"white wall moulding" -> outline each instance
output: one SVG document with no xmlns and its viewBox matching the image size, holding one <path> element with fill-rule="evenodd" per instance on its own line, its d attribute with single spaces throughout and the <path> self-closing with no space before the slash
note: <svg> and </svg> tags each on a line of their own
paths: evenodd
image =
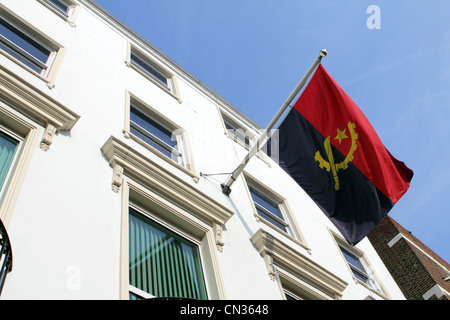
<svg viewBox="0 0 450 320">
<path fill-rule="evenodd" d="M 118 178 L 117 166 L 123 168 L 123 174 L 155 192 L 169 201 L 186 210 L 212 227 L 213 225 L 224 226 L 234 213 L 232 210 L 196 188 L 193 184 L 188 183 L 135 150 L 122 141 L 112 135 L 101 149 L 108 160 L 112 168 L 117 168 L 114 172 L 113 189 L 117 192 L 121 184 Z M 218 244 L 222 243 L 219 237 Z"/>
<path fill-rule="evenodd" d="M 0 65 L 0 94 L 1 98 L 41 125 L 46 128 L 50 125 L 54 127 L 56 131 L 66 131 L 71 130 L 76 123 L 81 117 L 65 106 L 25 81 L 4 67 Z"/>
<path fill-rule="evenodd" d="M 326 269 L 302 254 L 298 251 L 278 239 L 263 229 L 259 229 L 250 239 L 253 244 L 257 249 L 265 261 L 269 275 L 272 279 L 276 279 L 276 269 L 279 267 L 300 279 L 310 284 L 321 291 L 318 295 L 324 296 L 323 293 L 335 299 L 342 297 L 344 289 L 347 287 L 348 283 L 338 277 Z"/>
<path fill-rule="evenodd" d="M 102 7 L 97 0 L 0 0 L 3 28 L 0 55 L 0 168 L 0 218 L 7 229 L 14 253 L 14 269 L 7 277 L 1 299 L 81 299 L 128 300 L 169 297 L 199 298 L 213 300 L 358 300 L 368 298 L 380 300 L 387 298 L 355 278 L 334 234 L 329 232 L 332 225 L 319 208 L 264 150 L 258 152 L 236 181 L 231 197 L 223 194 L 221 181 L 244 159 L 263 130 L 258 124 Z M 368 240 L 357 244 L 357 256 L 368 262 L 368 275 L 376 275 L 393 299 L 406 299 Z M 40 243 L 29 239 L 38 239 L 51 245 L 43 262 L 35 264 Z"/>
</svg>

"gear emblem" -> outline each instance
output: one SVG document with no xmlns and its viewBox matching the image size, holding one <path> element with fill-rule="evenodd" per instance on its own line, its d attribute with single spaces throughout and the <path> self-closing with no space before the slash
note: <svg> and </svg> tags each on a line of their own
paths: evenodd
<svg viewBox="0 0 450 320">
<path fill-rule="evenodd" d="M 334 139 L 338 139 L 341 144 L 342 140 L 348 138 L 346 131 L 348 128 L 352 142 L 350 149 L 343 162 L 335 164 L 331 146 L 331 136 L 327 137 L 324 142 L 324 147 L 328 158 L 328 162 L 324 159 L 319 151 L 317 151 L 314 158 L 319 163 L 319 167 L 326 170 L 328 172 L 332 171 L 333 177 L 335 181 L 335 191 L 340 189 L 338 174 L 338 170 L 347 170 L 349 162 L 352 162 L 354 158 L 354 153 L 357 149 L 358 146 L 356 142 L 358 138 L 358 133 L 355 131 L 356 127 L 355 123 L 349 122 L 347 128 L 342 131 L 338 128 L 337 130 L 338 134 Z"/>
</svg>

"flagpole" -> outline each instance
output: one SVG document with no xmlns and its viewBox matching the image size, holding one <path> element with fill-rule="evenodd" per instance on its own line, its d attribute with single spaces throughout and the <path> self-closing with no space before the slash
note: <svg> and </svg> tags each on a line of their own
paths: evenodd
<svg viewBox="0 0 450 320">
<path fill-rule="evenodd" d="M 271 131 L 277 122 L 281 117 L 287 108 L 303 87 L 310 76 L 315 69 L 320 63 L 322 58 L 327 55 L 327 49 L 321 50 L 319 55 L 307 71 L 279 110 L 253 146 L 248 153 L 245 158 L 235 170 L 231 174 L 226 181 L 226 182 L 221 185 L 223 193 L 228 196 L 231 192 L 231 185 L 235 182 L 237 178 L 244 169 L 247 164 L 252 156 L 258 151 L 260 146 L 263 144 L 267 137 L 269 132 Z"/>
</svg>

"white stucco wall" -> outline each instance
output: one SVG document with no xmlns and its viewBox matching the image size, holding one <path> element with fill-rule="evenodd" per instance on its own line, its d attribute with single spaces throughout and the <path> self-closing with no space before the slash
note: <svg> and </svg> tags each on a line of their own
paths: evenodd
<svg viewBox="0 0 450 320">
<path fill-rule="evenodd" d="M 100 149 L 112 134 L 163 167 L 192 183 L 192 178 L 132 140 L 124 138 L 126 89 L 185 130 L 189 138 L 196 174 L 231 172 L 245 156 L 246 150 L 225 135 L 216 103 L 175 69 L 171 70 L 177 77 L 181 103 L 125 65 L 127 39 L 82 5 L 74 28 L 34 0 L 1 0 L 4 5 L 65 48 L 65 55 L 55 81 L 55 87 L 51 90 L 41 80 L 2 55 L 0 62 L 15 72 L 21 77 L 81 116 L 71 132 L 58 132 L 48 152 L 42 151 L 37 144 L 28 167 L 8 230 L 13 249 L 13 271 L 8 275 L 1 299 L 120 299 L 120 286 L 122 195 L 111 190 L 112 169 Z M 328 229 L 335 230 L 333 226 L 302 190 L 277 166 L 254 157 L 245 171 L 286 199 L 310 251 L 266 225 L 256 220 L 242 178 L 238 179 L 229 198 L 220 192 L 220 183 L 210 177 L 201 177 L 195 186 L 235 212 L 223 229 L 224 252 L 216 252 L 227 299 L 283 299 L 277 282 L 270 279 L 263 260 L 250 241 L 251 236 L 262 227 L 299 250 L 299 252 L 348 283 L 341 299 L 363 299 L 370 295 L 380 298 L 362 285 L 355 282 Z M 364 253 L 392 299 L 405 299 L 368 241 L 364 239 L 357 247 Z M 215 179 L 226 179 L 221 175 Z"/>
</svg>

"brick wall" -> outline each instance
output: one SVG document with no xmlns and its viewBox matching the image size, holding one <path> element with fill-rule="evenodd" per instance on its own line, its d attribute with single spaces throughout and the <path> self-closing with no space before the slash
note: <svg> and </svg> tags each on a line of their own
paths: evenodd
<svg viewBox="0 0 450 320">
<path fill-rule="evenodd" d="M 450 271 L 450 266 L 443 260 L 389 216 L 388 216 L 374 229 L 368 237 L 389 271 L 408 300 L 423 300 L 423 295 L 431 289 L 437 284 L 445 290 L 450 291 L 450 284 L 443 280 L 447 275 L 442 265 Z M 391 247 L 387 244 L 400 232 L 403 236 Z M 406 237 L 415 244 L 419 246 L 426 254 L 402 237 Z M 450 298 L 444 295 L 440 300 L 446 300 Z M 436 295 L 431 298 L 436 299 Z M 433 259 L 426 255 L 429 254 Z M 437 265 L 436 261 L 440 262 Z"/>
</svg>

